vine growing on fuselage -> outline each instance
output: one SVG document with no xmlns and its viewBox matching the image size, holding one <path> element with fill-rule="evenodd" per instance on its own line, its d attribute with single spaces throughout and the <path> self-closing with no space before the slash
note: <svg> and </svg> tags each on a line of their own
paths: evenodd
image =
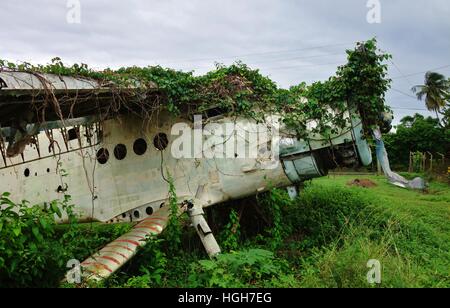
<svg viewBox="0 0 450 308">
<path fill-rule="evenodd" d="M 387 77 L 387 66 L 384 62 L 392 57 L 388 54 L 380 53 L 376 46 L 376 38 L 366 42 L 358 43 L 356 49 L 347 51 L 348 63 L 339 67 L 336 75 L 323 82 L 316 82 L 308 87 L 304 82 L 289 89 L 281 89 L 273 81 L 239 61 L 231 66 L 217 65 L 216 69 L 202 76 L 194 76 L 193 72 L 185 72 L 159 67 L 128 67 L 115 70 L 107 69 L 100 71 L 93 70 L 84 64 L 64 65 L 60 58 L 54 58 L 49 65 L 33 65 L 28 63 L 16 64 L 0 60 L 0 71 L 15 71 L 39 74 L 45 73 L 87 78 L 97 81 L 101 87 L 109 87 L 119 99 L 114 109 L 121 109 L 120 104 L 126 105 L 126 101 L 131 100 L 142 105 L 142 116 L 149 117 L 154 111 L 164 109 L 175 115 L 185 112 L 195 113 L 214 108 L 219 108 L 229 116 L 241 116 L 254 119 L 258 122 L 263 122 L 267 114 L 280 114 L 286 128 L 296 133 L 297 137 L 307 139 L 308 135 L 306 128 L 309 122 L 314 121 L 318 124 L 312 131 L 326 138 L 348 125 L 348 118 L 343 115 L 350 110 L 358 111 L 367 132 L 379 123 L 380 114 L 388 109 L 385 105 L 385 94 L 389 87 L 390 81 Z"/>
</svg>

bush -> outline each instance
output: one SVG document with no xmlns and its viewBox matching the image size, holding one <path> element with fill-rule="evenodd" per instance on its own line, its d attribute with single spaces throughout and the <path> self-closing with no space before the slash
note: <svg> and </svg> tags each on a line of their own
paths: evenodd
<svg viewBox="0 0 450 308">
<path fill-rule="evenodd" d="M 305 248 L 312 248 L 326 244 L 337 238 L 346 226 L 355 221 L 361 216 L 361 212 L 368 208 L 369 202 L 359 192 L 344 188 L 338 187 L 324 187 L 317 185 L 311 185 L 306 187 L 295 201 L 293 206 L 284 214 L 286 221 L 291 225 L 293 233 L 304 234 L 305 236 L 303 243 Z"/>
<path fill-rule="evenodd" d="M 237 250 L 239 245 L 240 235 L 240 225 L 239 216 L 237 212 L 233 209 L 232 209 L 229 216 L 229 221 L 224 227 L 223 231 L 219 234 L 220 244 L 223 251 Z"/>
<path fill-rule="evenodd" d="M 149 237 L 146 245 L 140 249 L 138 253 L 123 269 L 127 274 L 126 277 L 121 277 L 126 279 L 125 283 L 119 281 L 111 283 L 112 285 L 116 284 L 129 288 L 141 288 L 160 287 L 164 287 L 167 271 L 168 259 L 162 247 L 165 240 Z M 126 278 L 131 276 L 131 278 Z"/>
<path fill-rule="evenodd" d="M 276 250 L 281 247 L 286 236 L 292 232 L 292 228 L 289 222 L 288 218 L 290 215 L 290 211 L 293 207 L 293 203 L 288 194 L 285 190 L 278 189 L 274 189 L 266 194 L 258 204 L 262 207 L 267 216 L 271 218 L 271 225 L 264 231 L 267 235 L 265 238 L 266 246 L 272 250 Z"/>
<path fill-rule="evenodd" d="M 10 193 L 3 193 L 0 198 L 0 287 L 58 287 L 67 270 L 66 266 L 68 261 L 74 259 L 82 261 L 112 240 L 119 237 L 130 229 L 130 225 L 116 225 L 78 224 L 70 203 L 70 196 L 65 196 L 63 200 L 57 200 L 39 205 L 31 205 L 26 201 L 16 204 L 9 199 Z M 69 223 L 65 225 L 57 225 L 55 218 L 61 218 L 64 213 Z"/>
<path fill-rule="evenodd" d="M 56 201 L 40 206 L 30 206 L 26 201 L 16 204 L 11 201 L 8 193 L 3 193 L 0 199 L 1 208 L 0 214 L 0 285 L 4 287 L 39 287 L 52 286 L 61 279 L 62 269 L 68 259 L 66 249 L 56 235 L 56 227 L 55 216 L 63 217 L 61 209 L 71 212 L 68 203 L 70 199 L 66 198 L 62 203 Z"/>
<path fill-rule="evenodd" d="M 213 287 L 226 288 L 261 287 L 271 285 L 281 281 L 285 282 L 289 281 L 293 282 L 293 278 L 285 273 L 288 268 L 287 263 L 276 258 L 272 252 L 259 249 L 251 249 L 242 251 L 219 255 L 216 260 L 203 260 L 192 264 L 188 282 L 189 286 L 195 288 L 202 287 L 215 288 Z"/>
</svg>

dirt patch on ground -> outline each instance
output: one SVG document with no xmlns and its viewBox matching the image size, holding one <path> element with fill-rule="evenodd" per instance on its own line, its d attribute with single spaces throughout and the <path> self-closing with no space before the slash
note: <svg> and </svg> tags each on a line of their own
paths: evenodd
<svg viewBox="0 0 450 308">
<path fill-rule="evenodd" d="M 379 186 L 374 182 L 368 179 L 356 179 L 347 183 L 348 186 L 354 186 L 366 188 L 371 188 Z"/>
</svg>

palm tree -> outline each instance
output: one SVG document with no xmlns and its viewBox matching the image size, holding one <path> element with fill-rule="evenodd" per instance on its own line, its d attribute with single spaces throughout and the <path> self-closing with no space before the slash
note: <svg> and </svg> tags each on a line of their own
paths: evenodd
<svg viewBox="0 0 450 308">
<path fill-rule="evenodd" d="M 418 85 L 413 87 L 412 90 L 416 94 L 418 99 L 422 101 L 425 97 L 425 102 L 428 110 L 436 112 L 436 115 L 440 122 L 439 112 L 446 107 L 447 101 L 449 97 L 449 81 L 441 74 L 434 72 L 427 72 L 425 76 L 425 85 Z"/>
<path fill-rule="evenodd" d="M 446 94 L 447 105 L 449 105 L 450 103 L 450 78 L 448 78 L 447 83 L 447 96 Z"/>
</svg>

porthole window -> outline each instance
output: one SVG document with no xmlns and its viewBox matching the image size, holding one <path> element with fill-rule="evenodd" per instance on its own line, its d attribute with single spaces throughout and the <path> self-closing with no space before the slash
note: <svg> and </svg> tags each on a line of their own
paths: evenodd
<svg viewBox="0 0 450 308">
<path fill-rule="evenodd" d="M 109 153 L 107 149 L 103 148 L 102 148 L 96 153 L 97 161 L 102 165 L 107 163 L 109 159 Z"/>
<path fill-rule="evenodd" d="M 146 209 L 146 213 L 149 217 L 150 216 L 153 214 L 153 208 L 151 207 L 147 207 Z"/>
<path fill-rule="evenodd" d="M 73 128 L 69 130 L 68 131 L 68 141 L 70 141 L 78 139 L 79 133 L 79 128 Z"/>
<path fill-rule="evenodd" d="M 133 212 L 134 217 L 137 219 L 141 218 L 140 217 L 140 212 L 137 210 Z"/>
<path fill-rule="evenodd" d="M 24 171 L 24 175 L 25 177 L 29 177 L 30 175 L 30 169 L 26 168 Z"/>
<path fill-rule="evenodd" d="M 144 139 L 140 138 L 135 141 L 133 145 L 133 149 L 135 153 L 135 154 L 140 156 L 145 154 L 146 152 L 148 147 L 147 143 Z"/>
<path fill-rule="evenodd" d="M 118 144 L 114 149 L 114 155 L 117 160 L 121 160 L 125 159 L 125 158 L 127 154 L 127 150 L 126 146 L 122 144 Z"/>
<path fill-rule="evenodd" d="M 163 133 L 158 133 L 160 134 L 156 135 L 153 141 L 153 143 L 156 149 L 157 149 L 160 151 L 162 151 L 166 149 L 169 143 L 169 141 L 167 135 Z"/>
</svg>

